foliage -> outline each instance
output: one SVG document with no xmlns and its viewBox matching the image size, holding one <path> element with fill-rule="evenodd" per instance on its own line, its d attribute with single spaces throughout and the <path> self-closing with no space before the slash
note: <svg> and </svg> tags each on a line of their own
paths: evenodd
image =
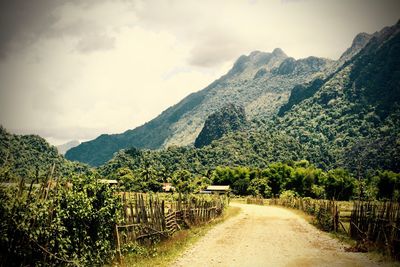
<svg viewBox="0 0 400 267">
<path fill-rule="evenodd" d="M 298 196 L 317 198 L 342 200 L 388 198 L 384 193 L 378 193 L 376 188 L 384 187 L 384 180 L 379 183 L 380 177 L 377 171 L 370 170 L 369 174 L 361 177 L 342 168 L 336 168 L 326 171 L 317 167 L 306 160 L 278 162 L 253 166 L 246 161 L 233 164 L 224 161 L 222 156 L 216 156 L 213 164 L 212 158 L 208 159 L 198 150 L 178 147 L 156 152 L 143 151 L 140 156 L 130 157 L 123 151 L 109 163 L 98 170 L 105 175 L 110 172 L 109 178 L 115 178 L 113 171 L 114 162 L 119 161 L 117 165 L 127 172 L 137 174 L 140 164 L 145 159 L 150 163 L 148 167 L 153 170 L 150 176 L 146 179 L 139 175 L 131 180 L 143 186 L 129 187 L 139 191 L 159 191 L 146 187 L 145 181 L 152 181 L 171 180 L 183 192 L 198 192 L 209 184 L 224 185 L 230 185 L 232 192 L 238 195 L 246 195 L 251 194 L 265 197 L 278 196 L 285 190 L 293 190 Z M 380 189 L 382 191 L 391 192 L 386 189 Z M 218 166 L 214 166 L 219 163 L 223 163 Z M 177 160 L 178 155 L 182 156 Z"/>
<path fill-rule="evenodd" d="M 315 216 L 315 222 L 317 226 L 326 231 L 330 231 L 334 230 L 337 231 L 338 227 L 338 223 L 337 219 L 338 213 L 338 207 L 336 201 L 318 200 L 307 197 L 302 198 L 297 196 L 296 192 L 289 190 L 282 192 L 279 198 L 272 199 L 270 203 L 276 205 L 280 205 L 292 208 L 301 210 L 307 213 L 307 214 Z"/>
<path fill-rule="evenodd" d="M 284 186 L 284 182 L 287 178 L 291 176 L 293 172 L 293 168 L 292 167 L 282 163 L 272 163 L 267 168 L 262 171 L 262 176 L 268 178 L 269 185 L 271 188 L 271 192 L 273 196 L 278 196 L 282 191 Z"/>
<path fill-rule="evenodd" d="M 193 188 L 193 192 L 196 193 L 198 193 L 203 190 L 207 188 L 207 186 L 211 185 L 212 183 L 210 179 L 206 177 L 200 176 L 196 176 L 195 178 L 191 180 L 191 187 Z"/>
<path fill-rule="evenodd" d="M 19 187 L 0 187 L 0 241 L 1 265 L 101 265 L 113 254 L 112 227 L 118 216 L 118 201 L 106 185 L 97 183 L 94 174 L 99 173 L 104 177 L 118 180 L 123 190 L 141 192 L 159 192 L 163 182 L 171 181 L 179 193 L 199 192 L 209 184 L 230 185 L 234 194 L 266 197 L 279 196 L 283 200 L 293 200 L 296 196 L 303 197 L 309 212 L 315 213 L 322 225 L 330 225 L 331 218 L 326 209 L 313 210 L 308 198 L 345 200 L 354 199 L 400 201 L 400 63 L 400 34 L 398 24 L 376 34 L 360 52 L 345 63 L 336 61 L 337 68 L 328 68 L 329 61 L 315 58 L 296 60 L 289 58 L 280 50 L 269 53 L 256 52 L 239 58 L 230 72 L 203 90 L 189 96 L 145 125 L 118 135 L 103 135 L 68 151 L 66 158 L 79 160 L 96 166 L 108 162 L 94 170 L 85 165 L 66 160 L 41 137 L 33 135 L 21 136 L 10 134 L 0 125 L 0 182 L 19 181 Z M 159 148 L 172 143 L 184 144 L 197 133 L 207 116 L 205 126 L 196 140 L 196 146 L 171 146 L 158 150 L 142 150 L 132 147 Z M 46 182 L 50 176 L 59 179 L 57 185 L 48 192 Z M 73 187 L 63 186 L 73 173 Z M 226 104 L 226 96 L 234 103 L 220 110 Z M 25 183 L 32 183 L 29 190 L 24 190 Z M 37 189 L 33 184 L 41 182 L 43 186 Z M 246 122 L 244 108 L 251 119 Z M 291 93 L 287 104 L 282 105 L 287 99 L 290 89 Z M 275 115 L 280 106 L 279 117 Z"/>
<path fill-rule="evenodd" d="M 106 176 L 125 166 L 135 169 L 145 164 L 143 159 L 168 178 L 176 171 L 184 169 L 198 175 L 206 176 L 206 172 L 219 166 L 239 167 L 244 166 L 263 169 L 273 162 L 287 162 L 305 159 L 324 171 L 343 167 L 359 180 L 367 175 L 370 170 L 382 169 L 400 172 L 400 145 L 399 64 L 399 24 L 379 31 L 364 47 L 369 38 L 364 38 L 361 44 L 345 53 L 346 63 L 341 59 L 332 65 L 327 61 L 311 57 L 297 61 L 284 55 L 282 51 L 270 54 L 258 52 L 240 58 L 229 73 L 205 89 L 191 96 L 167 110 L 148 124 L 120 135 L 102 136 L 92 142 L 85 143 L 70 152 L 71 158 L 87 161 L 95 165 L 106 162 L 117 149 L 133 146 L 151 148 L 168 147 L 157 151 L 139 151 L 131 148 L 119 153 L 109 162 L 100 168 Z M 225 117 L 218 110 L 225 105 L 227 100 L 235 105 L 243 105 L 250 120 L 242 130 L 231 132 L 225 120 L 213 120 L 205 125 L 199 139 L 203 140 L 201 148 L 168 146 L 172 144 L 189 144 L 185 140 L 194 136 L 208 116 L 219 118 Z M 299 183 L 310 183 L 309 177 L 304 181 L 298 172 L 291 182 L 293 186 L 303 187 Z M 259 103 L 257 99 L 267 92 L 271 102 Z M 277 195 L 282 188 L 271 186 L 272 194 Z M 314 194 L 325 194 L 318 187 L 314 187 Z M 279 61 L 273 66 L 268 64 L 271 58 Z M 283 105 L 289 92 L 291 92 L 287 105 Z M 282 111 L 278 116 L 274 116 L 280 106 Z M 272 110 L 266 107 L 274 102 Z M 235 112 L 227 112 L 232 115 L 236 118 Z M 305 193 L 313 192 L 312 188 Z M 284 89 L 276 90 L 271 87 Z"/>
<path fill-rule="evenodd" d="M 374 181 L 376 184 L 378 191 L 378 198 L 387 200 L 398 201 L 400 200 L 400 175 L 399 173 L 395 173 L 391 171 L 379 171 L 375 177 L 373 177 Z"/>
<path fill-rule="evenodd" d="M 194 146 L 198 148 L 208 145 L 214 140 L 220 139 L 221 137 L 229 132 L 233 132 L 238 130 L 243 129 L 246 123 L 246 117 L 244 108 L 240 106 L 236 106 L 230 103 L 225 106 L 216 112 L 210 115 L 206 120 L 204 126 L 195 141 Z"/>
<path fill-rule="evenodd" d="M 124 167 L 117 169 L 117 171 L 116 176 L 118 177 L 118 181 L 121 183 L 121 188 L 123 191 L 127 191 L 140 192 L 141 188 L 141 181 L 135 177 L 135 176 L 132 170 L 128 168 Z"/>
<path fill-rule="evenodd" d="M 304 100 L 313 96 L 323 84 L 324 82 L 322 79 L 318 78 L 314 80 L 308 85 L 297 85 L 292 89 L 291 94 L 287 103 L 281 106 L 279 112 L 278 111 L 278 116 L 282 116 L 284 115 L 286 111 L 290 110 L 294 105 L 298 104 Z"/>
<path fill-rule="evenodd" d="M 115 224 L 118 217 L 118 212 L 120 203 L 108 186 L 101 183 L 97 183 L 95 177 L 77 176 L 71 180 L 72 187 L 58 183 L 46 193 L 46 186 L 33 190 L 24 190 L 22 186 L 18 189 L 13 187 L 5 188 L 0 188 L 1 206 L 0 212 L 2 220 L 0 232 L 2 233 L 0 237 L 1 265 L 11 265 L 15 266 L 28 265 L 101 265 L 110 259 L 113 255 L 115 247 L 113 233 Z"/>
<path fill-rule="evenodd" d="M 267 179 L 264 177 L 260 178 L 256 178 L 252 180 L 251 181 L 248 187 L 247 191 L 254 196 L 260 196 L 264 198 L 268 198 L 271 197 L 271 188 L 268 183 L 268 179 Z"/>
<path fill-rule="evenodd" d="M 219 167 L 213 172 L 212 176 L 212 180 L 214 184 L 219 185 L 230 185 L 232 189 L 233 193 L 240 195 L 248 195 L 248 189 L 251 177 L 252 175 L 254 178 L 254 173 L 251 173 L 249 168 L 239 167 L 231 168 L 227 167 L 223 168 Z"/>
<path fill-rule="evenodd" d="M 284 190 L 279 196 L 280 199 L 286 199 L 290 200 L 293 199 L 299 195 L 295 192 L 291 190 Z"/>
<path fill-rule="evenodd" d="M 185 170 L 181 170 L 174 173 L 171 179 L 172 185 L 176 188 L 177 192 L 186 193 L 188 193 L 193 192 L 194 188 L 192 186 L 191 179 L 192 181 L 193 177 L 191 173 L 189 171 Z"/>
<path fill-rule="evenodd" d="M 355 180 L 348 172 L 343 169 L 336 169 L 334 170 L 330 170 L 327 174 L 324 182 L 325 184 L 325 190 L 326 194 L 329 199 L 342 200 L 349 200 L 353 193 L 355 186 Z"/>
<path fill-rule="evenodd" d="M 67 161 L 63 156 L 59 155 L 56 148 L 50 145 L 42 138 L 36 135 L 16 135 L 8 133 L 1 125 L 0 128 L 0 182 L 19 182 L 22 178 L 27 182 L 36 181 L 37 183 L 48 178 L 51 173 L 53 177 L 61 177 L 68 176 L 74 173 L 88 174 L 92 173 L 88 166 L 80 163 L 75 163 Z"/>
</svg>

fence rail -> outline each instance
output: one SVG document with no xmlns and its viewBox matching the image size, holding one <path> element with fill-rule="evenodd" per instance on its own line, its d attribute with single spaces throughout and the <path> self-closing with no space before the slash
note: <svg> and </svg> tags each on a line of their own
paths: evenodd
<svg viewBox="0 0 400 267">
<path fill-rule="evenodd" d="M 177 199 L 168 199 L 162 200 L 158 195 L 124 192 L 120 194 L 123 208 L 123 221 L 115 227 L 117 246 L 117 252 L 120 258 L 122 257 L 121 248 L 125 245 L 137 241 L 146 240 L 153 236 L 161 236 L 167 238 L 177 231 L 183 228 L 189 228 L 195 225 L 206 223 L 221 215 L 227 200 L 224 196 L 219 196 L 211 197 L 209 196 L 203 197 L 191 195 L 178 195 Z"/>
<path fill-rule="evenodd" d="M 338 231 L 339 227 L 341 223 L 339 219 L 340 217 L 340 212 L 336 201 L 324 200 L 317 200 L 309 198 L 300 198 L 295 197 L 291 198 L 276 198 L 270 200 L 270 204 L 275 205 L 279 205 L 295 209 L 301 210 L 311 215 L 315 216 L 316 221 L 319 227 L 327 231 Z M 344 228 L 342 223 L 342 228 Z"/>
<path fill-rule="evenodd" d="M 367 246 L 372 245 L 382 250 L 387 254 L 397 260 L 400 260 L 400 204 L 393 202 L 362 202 L 358 201 L 354 203 L 354 207 L 351 214 L 350 227 L 350 236 L 354 239 L 358 240 L 360 244 Z"/>
<path fill-rule="evenodd" d="M 250 197 L 246 198 L 246 203 L 248 204 L 263 205 L 264 205 L 264 199 L 260 197 Z"/>
</svg>

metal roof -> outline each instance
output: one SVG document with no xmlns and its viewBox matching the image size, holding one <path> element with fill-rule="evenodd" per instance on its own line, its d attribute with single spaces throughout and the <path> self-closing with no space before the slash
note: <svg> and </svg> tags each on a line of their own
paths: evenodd
<svg viewBox="0 0 400 267">
<path fill-rule="evenodd" d="M 116 180 L 103 179 L 99 179 L 98 182 L 102 183 L 111 184 L 118 184 L 118 181 Z"/>
<path fill-rule="evenodd" d="M 212 185 L 208 186 L 206 190 L 213 191 L 228 191 L 230 190 L 230 186 L 228 185 Z"/>
</svg>

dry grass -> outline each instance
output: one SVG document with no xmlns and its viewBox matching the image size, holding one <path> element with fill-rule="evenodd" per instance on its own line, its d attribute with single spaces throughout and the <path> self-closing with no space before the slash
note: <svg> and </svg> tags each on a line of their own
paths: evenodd
<svg viewBox="0 0 400 267">
<path fill-rule="evenodd" d="M 171 238 L 164 240 L 149 248 L 142 248 L 145 253 L 132 253 L 124 256 L 122 264 L 115 262 L 112 266 L 123 266 L 121 267 L 130 266 L 168 266 L 178 257 L 191 245 L 198 241 L 203 236 L 214 226 L 238 214 L 240 211 L 240 207 L 228 207 L 224 212 L 223 216 L 220 217 L 207 224 L 189 229 L 182 230 L 175 233 Z"/>
<path fill-rule="evenodd" d="M 230 201 L 231 202 L 243 204 L 246 204 L 247 198 L 248 197 L 233 197 L 235 198 L 231 198 Z"/>
</svg>

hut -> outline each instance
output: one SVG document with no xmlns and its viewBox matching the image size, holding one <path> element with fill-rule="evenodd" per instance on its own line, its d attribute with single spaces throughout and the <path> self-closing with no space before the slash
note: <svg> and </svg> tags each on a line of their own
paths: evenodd
<svg viewBox="0 0 400 267">
<path fill-rule="evenodd" d="M 98 179 L 98 182 L 101 183 L 108 184 L 110 186 L 116 186 L 118 185 L 118 181 L 117 180 L 103 179 Z"/>
<path fill-rule="evenodd" d="M 230 191 L 230 186 L 228 185 L 209 185 L 206 190 L 205 190 L 200 193 L 207 194 L 214 194 L 221 195 L 223 194 L 228 195 Z"/>
</svg>

